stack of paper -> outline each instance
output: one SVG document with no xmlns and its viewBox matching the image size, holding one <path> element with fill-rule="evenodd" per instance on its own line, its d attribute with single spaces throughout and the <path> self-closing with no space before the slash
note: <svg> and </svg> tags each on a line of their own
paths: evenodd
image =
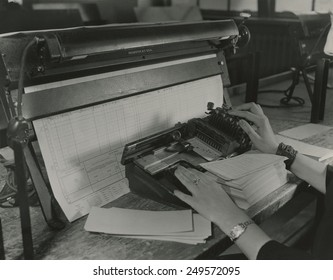
<svg viewBox="0 0 333 280">
<path fill-rule="evenodd" d="M 286 158 L 280 156 L 260 153 L 252 151 L 229 159 L 205 163 L 201 166 L 216 176 L 217 176 L 217 180 L 240 208 L 246 209 L 266 196 L 270 193 L 283 185 L 287 182 L 287 173 L 284 162 Z"/>
<path fill-rule="evenodd" d="M 165 211 L 155 211 L 137 210 L 118 208 L 106 208 L 92 207 L 84 227 L 85 230 L 93 232 L 109 233 L 120 237 L 146 239 L 172 241 L 190 244 L 206 243 L 204 242 L 211 234 L 211 222 L 198 214 L 194 214 L 191 210 Z"/>
</svg>

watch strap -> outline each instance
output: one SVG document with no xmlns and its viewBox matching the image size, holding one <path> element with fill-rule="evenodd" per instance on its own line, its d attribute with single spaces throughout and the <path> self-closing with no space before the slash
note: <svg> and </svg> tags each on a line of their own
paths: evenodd
<svg viewBox="0 0 333 280">
<path fill-rule="evenodd" d="M 291 166 L 295 159 L 297 154 L 297 152 L 292 146 L 284 144 L 285 143 L 281 142 L 278 147 L 277 152 L 276 150 L 276 155 L 278 155 L 283 156 L 287 158 L 287 160 L 285 160 L 286 168 L 288 170 L 290 170 Z"/>
</svg>

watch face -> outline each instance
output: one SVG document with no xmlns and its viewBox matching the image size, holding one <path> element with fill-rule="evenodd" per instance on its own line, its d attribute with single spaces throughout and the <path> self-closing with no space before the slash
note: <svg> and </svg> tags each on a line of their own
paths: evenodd
<svg viewBox="0 0 333 280">
<path fill-rule="evenodd" d="M 245 228 L 244 227 L 240 225 L 236 225 L 232 230 L 230 233 L 230 238 L 234 240 L 238 238 L 245 230 Z"/>
</svg>

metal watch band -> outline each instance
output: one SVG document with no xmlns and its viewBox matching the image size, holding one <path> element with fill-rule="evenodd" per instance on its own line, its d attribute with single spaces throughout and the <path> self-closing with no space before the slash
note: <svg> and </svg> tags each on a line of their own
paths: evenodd
<svg viewBox="0 0 333 280">
<path fill-rule="evenodd" d="M 233 242 L 237 240 L 246 230 L 249 225 L 254 223 L 254 221 L 252 220 L 247 220 L 247 221 L 240 223 L 239 223 L 233 227 L 228 236 Z"/>
<path fill-rule="evenodd" d="M 286 167 L 286 169 L 289 170 L 296 157 L 297 153 L 297 152 L 292 146 L 284 144 L 285 143 L 281 142 L 278 147 L 277 152 L 276 150 L 276 155 L 278 155 L 283 156 L 289 158 L 285 161 Z"/>
</svg>

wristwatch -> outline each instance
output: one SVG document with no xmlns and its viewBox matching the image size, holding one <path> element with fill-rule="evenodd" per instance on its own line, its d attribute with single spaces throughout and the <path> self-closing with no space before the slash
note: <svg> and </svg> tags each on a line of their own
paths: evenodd
<svg viewBox="0 0 333 280">
<path fill-rule="evenodd" d="M 238 224 L 233 227 L 228 236 L 233 242 L 237 240 L 246 230 L 249 225 L 254 223 L 254 221 L 250 220 L 243 222 Z"/>
<path fill-rule="evenodd" d="M 291 166 L 296 158 L 297 152 L 292 146 L 284 144 L 285 143 L 281 142 L 278 147 L 276 154 L 277 155 L 283 156 L 287 158 L 287 160 L 285 160 L 286 168 L 288 170 L 290 170 Z"/>
</svg>

